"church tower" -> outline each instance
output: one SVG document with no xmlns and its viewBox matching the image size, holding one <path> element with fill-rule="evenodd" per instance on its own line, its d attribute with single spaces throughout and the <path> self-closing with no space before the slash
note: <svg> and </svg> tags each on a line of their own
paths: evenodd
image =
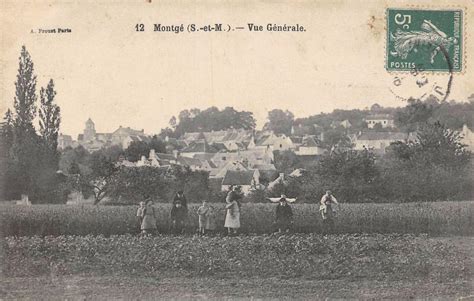
<svg viewBox="0 0 474 301">
<path fill-rule="evenodd" d="M 90 118 L 86 121 L 83 136 L 84 141 L 90 141 L 95 140 L 96 134 L 95 125 L 93 121 Z"/>
</svg>

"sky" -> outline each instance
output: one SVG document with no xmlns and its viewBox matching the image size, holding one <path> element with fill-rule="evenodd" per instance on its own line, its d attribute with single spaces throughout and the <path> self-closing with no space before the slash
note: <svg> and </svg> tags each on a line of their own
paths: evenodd
<svg viewBox="0 0 474 301">
<path fill-rule="evenodd" d="M 160 129 L 166 127 L 170 118 L 184 109 L 231 106 L 239 110 L 253 111 L 258 127 L 263 126 L 268 111 L 275 108 L 292 111 L 297 118 L 339 109 L 365 108 L 375 103 L 385 106 L 402 106 L 406 104 L 399 96 L 410 96 L 418 93 L 413 81 L 394 91 L 394 74 L 385 71 L 386 7 L 407 7 L 407 1 L 234 1 L 121 1 L 27 1 L 3 0 L 0 12 L 1 28 L 2 69 L 0 84 L 2 94 L 1 113 L 13 105 L 14 88 L 21 46 L 25 45 L 33 60 L 38 80 L 38 88 L 46 85 L 50 78 L 54 80 L 62 116 L 61 132 L 75 136 L 83 130 L 85 121 L 90 118 L 95 121 L 97 132 L 112 132 L 121 125 L 144 130 L 149 134 L 159 133 Z M 464 51 L 467 62 L 464 73 L 454 74 L 449 98 L 464 102 L 474 91 L 473 74 L 468 53 L 473 53 L 474 39 L 465 39 Z M 246 29 L 228 32 L 200 32 L 190 33 L 152 32 L 155 22 L 166 25 L 193 24 L 203 25 L 218 23 L 244 27 Z M 306 32 L 249 32 L 247 23 L 263 25 L 270 23 L 304 25 Z M 462 7 L 470 6 L 473 2 L 461 1 L 409 1 L 410 5 L 428 6 L 434 3 L 440 7 L 456 4 Z M 444 74 L 428 74 L 429 79 L 446 86 L 448 76 Z M 39 29 L 68 28 L 73 32 L 52 34 L 38 33 Z M 145 24 L 145 32 L 134 31 L 137 23 Z M 473 9 L 465 11 L 465 20 L 473 19 Z M 466 27 L 467 33 L 473 36 L 473 28 Z"/>
</svg>

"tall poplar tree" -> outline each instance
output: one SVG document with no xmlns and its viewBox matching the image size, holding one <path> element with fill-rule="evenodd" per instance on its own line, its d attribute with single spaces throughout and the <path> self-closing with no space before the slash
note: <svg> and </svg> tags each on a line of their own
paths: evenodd
<svg viewBox="0 0 474 301">
<path fill-rule="evenodd" d="M 36 102 L 37 98 L 36 91 L 36 85 L 37 81 L 36 76 L 34 73 L 34 65 L 30 55 L 24 46 L 22 46 L 21 53 L 19 59 L 19 65 L 17 79 L 15 83 L 16 91 L 14 99 L 14 108 L 16 113 L 15 120 L 15 124 L 16 134 L 18 135 L 18 139 L 22 139 L 36 135 L 36 133 L 33 125 L 33 121 L 36 116 Z"/>
<path fill-rule="evenodd" d="M 54 83 L 51 78 L 46 88 L 41 88 L 40 93 L 39 126 L 40 124 L 40 134 L 46 146 L 51 150 L 55 152 L 57 148 L 58 142 L 58 138 L 59 130 L 61 119 L 60 112 L 60 108 L 54 101 L 57 93 L 54 89 Z"/>
<path fill-rule="evenodd" d="M 26 194 L 31 195 L 35 192 L 34 177 L 33 173 L 37 168 L 37 163 L 40 161 L 38 157 L 39 150 L 38 145 L 38 138 L 33 123 L 36 116 L 36 102 L 37 98 L 36 91 L 36 86 L 37 80 L 34 71 L 34 65 L 30 55 L 24 45 L 20 52 L 18 73 L 15 83 L 15 89 L 13 123 L 13 140 L 9 152 L 9 175 L 6 180 L 9 191 L 8 195 L 11 197 L 19 198 L 21 194 Z"/>
</svg>

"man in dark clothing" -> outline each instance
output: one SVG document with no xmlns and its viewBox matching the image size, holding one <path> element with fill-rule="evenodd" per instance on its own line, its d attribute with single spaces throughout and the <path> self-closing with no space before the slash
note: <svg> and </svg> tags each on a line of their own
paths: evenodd
<svg viewBox="0 0 474 301">
<path fill-rule="evenodd" d="M 181 203 L 182 207 L 184 207 L 187 211 L 187 200 L 185 196 L 184 197 L 184 193 L 181 189 L 180 191 L 178 191 L 174 197 L 173 202 L 173 206 L 177 203 Z"/>
<path fill-rule="evenodd" d="M 292 210 L 286 199 L 286 196 L 282 195 L 282 196 L 276 208 L 276 224 L 279 232 L 288 232 L 291 224 L 293 215 Z"/>
<path fill-rule="evenodd" d="M 183 233 L 185 225 L 185 221 L 187 216 L 187 211 L 183 205 L 179 202 L 176 202 L 178 203 L 174 204 L 171 210 L 171 212 L 172 232 L 175 234 L 179 234 Z"/>
</svg>

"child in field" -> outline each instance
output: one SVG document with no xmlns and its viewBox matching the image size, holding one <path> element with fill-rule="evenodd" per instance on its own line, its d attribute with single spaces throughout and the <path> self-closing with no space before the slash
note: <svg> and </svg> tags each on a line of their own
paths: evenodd
<svg viewBox="0 0 474 301">
<path fill-rule="evenodd" d="M 155 208 L 153 206 L 153 201 L 149 200 L 143 210 L 143 217 L 142 221 L 141 226 L 142 233 L 146 234 L 149 233 L 153 233 L 156 231 L 157 227 L 156 222 L 157 224 Z"/>
<path fill-rule="evenodd" d="M 142 221 L 143 221 L 145 205 L 145 201 L 144 203 L 143 201 L 139 203 L 139 206 L 136 213 L 137 218 L 138 222 L 138 229 L 142 228 L 141 227 Z"/>
<path fill-rule="evenodd" d="M 206 200 L 204 200 L 201 206 L 198 208 L 197 213 L 199 217 L 199 233 L 204 235 L 207 231 L 211 231 L 215 230 L 216 227 L 215 222 L 215 212 L 213 207 L 208 204 Z"/>
<path fill-rule="evenodd" d="M 205 226 L 205 231 L 208 232 L 213 232 L 215 231 L 217 227 L 216 218 L 217 211 L 216 210 L 213 206 L 210 205 L 208 211 L 206 215 L 207 218 Z"/>
<path fill-rule="evenodd" d="M 179 234 L 183 233 L 185 225 L 185 222 L 187 214 L 186 208 L 179 202 L 178 202 L 176 203 L 175 203 L 171 210 L 171 212 L 172 232 L 175 234 Z"/>
<path fill-rule="evenodd" d="M 208 218 L 207 214 L 209 210 L 209 206 L 206 200 L 203 200 L 202 205 L 197 209 L 197 213 L 199 218 L 199 233 L 203 235 L 205 234 L 205 228 Z"/>
</svg>

